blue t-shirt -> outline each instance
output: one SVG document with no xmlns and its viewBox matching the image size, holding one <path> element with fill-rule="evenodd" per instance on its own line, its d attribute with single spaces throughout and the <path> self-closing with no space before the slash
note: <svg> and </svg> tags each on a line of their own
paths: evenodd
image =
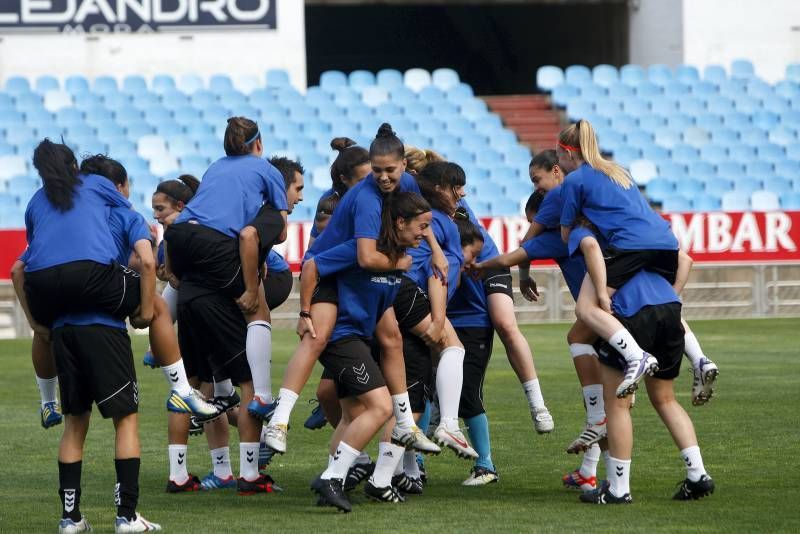
<svg viewBox="0 0 800 534">
<path fill-rule="evenodd" d="M 142 215 L 131 209 L 125 208 L 112 208 L 109 221 L 109 225 L 118 253 L 116 260 L 120 265 L 128 266 L 130 256 L 136 242 L 142 240 L 146 240 L 150 241 L 151 235 L 147 224 Z"/>
<path fill-rule="evenodd" d="M 212 164 L 205 173 L 197 192 L 177 218 L 176 223 L 186 222 L 191 220 L 235 238 L 242 228 L 251 223 L 262 206 L 266 204 L 279 211 L 288 211 L 288 207 L 284 180 L 280 172 L 267 161 L 252 155 L 221 158 Z"/>
<path fill-rule="evenodd" d="M 563 208 L 562 189 L 562 185 L 559 184 L 548 192 L 545 196 L 535 217 L 534 221 L 544 226 L 548 229 L 556 229 L 560 227 L 560 220 Z"/>
<path fill-rule="evenodd" d="M 166 264 L 165 256 L 164 241 L 162 238 L 162 241 L 158 244 L 156 256 L 157 264 L 159 267 Z"/>
<path fill-rule="evenodd" d="M 67 325 L 78 326 L 100 325 L 127 330 L 126 324 L 124 320 L 114 318 L 108 315 L 94 312 L 88 312 L 84 313 L 73 313 L 60 317 L 54 321 L 52 329 L 60 328 Z"/>
<path fill-rule="evenodd" d="M 448 215 L 435 208 L 432 212 L 432 220 L 430 229 L 441 248 L 448 263 L 448 284 L 447 299 L 450 300 L 457 288 L 461 269 L 464 262 L 463 254 L 460 244 L 460 236 L 458 228 Z M 407 252 L 413 259 L 413 266 L 406 274 L 422 288 L 427 288 L 427 280 L 432 276 L 431 261 L 432 252 L 427 242 L 423 241 L 418 248 L 408 248 Z"/>
<path fill-rule="evenodd" d="M 351 240 L 340 245 L 319 253 L 313 257 L 320 276 L 328 276 L 337 273 L 337 281 L 339 300 L 336 323 L 330 339 L 332 341 L 352 336 L 372 338 L 377 323 L 388 308 L 392 306 L 400 287 L 401 278 L 397 273 L 372 273 L 353 265 L 357 245 L 355 241 Z"/>
<path fill-rule="evenodd" d="M 376 183 L 374 176 L 370 174 L 346 193 L 339 202 L 326 228 L 312 244 L 306 252 L 305 259 L 309 258 L 338 244 L 353 239 L 365 238 L 377 240 L 380 233 L 383 202 L 383 196 Z M 407 173 L 403 173 L 398 187 L 398 191 L 419 193 L 419 188 L 413 177 Z"/>
<path fill-rule="evenodd" d="M 322 201 L 334 194 L 337 192 L 332 188 L 331 188 L 323 192 L 318 201 L 315 212 L 315 216 L 319 211 L 320 205 Z M 315 238 L 319 237 L 320 233 L 317 229 L 316 224 L 313 224 L 310 233 L 310 237 Z"/>
<path fill-rule="evenodd" d="M 597 227 L 601 235 L 608 241 L 609 245 L 621 250 L 678 250 L 678 243 L 667 222 L 650 207 L 644 197 L 634 185 L 627 190 L 615 183 L 606 175 L 594 169 L 586 163 L 567 176 L 562 186 L 563 208 L 560 220 L 561 226 L 572 227 L 577 217 L 582 213 Z"/>
<path fill-rule="evenodd" d="M 592 237 L 597 240 L 601 250 L 605 250 L 609 246 L 603 237 L 596 234 L 589 228 L 584 226 L 576 226 L 570 233 L 567 246 L 569 255 L 572 256 L 582 254 L 580 250 L 580 244 L 583 239 L 587 237 Z"/>
<path fill-rule="evenodd" d="M 549 230 L 519 245 L 527 254 L 530 261 L 536 260 L 551 259 L 556 261 L 560 268 L 563 276 L 572 296 L 576 301 L 587 269 L 582 255 L 570 256 L 566 245 L 561 238 L 560 230 Z"/>
<path fill-rule="evenodd" d="M 616 315 L 623 317 L 631 317 L 637 313 L 644 307 L 650 305 L 657 305 L 675 302 L 680 302 L 680 298 L 669 283 L 660 274 L 642 270 L 635 275 L 619 289 L 615 293 L 612 297 L 612 309 Z"/>
<path fill-rule="evenodd" d="M 47 198 L 44 189 L 39 189 L 29 201 L 25 214 L 25 220 L 29 250 L 25 270 L 31 272 L 75 261 L 87 260 L 107 265 L 111 263 L 118 255 L 109 226 L 110 207 L 130 208 L 131 204 L 116 189 L 112 183 L 103 176 L 91 175 L 80 175 L 81 183 L 76 186 L 72 209 L 62 212 L 55 208 Z"/>
<path fill-rule="evenodd" d="M 277 252 L 271 249 L 266 259 L 267 269 L 267 273 L 273 272 L 276 273 L 284 272 L 290 269 L 289 265 L 281 255 Z"/>
</svg>

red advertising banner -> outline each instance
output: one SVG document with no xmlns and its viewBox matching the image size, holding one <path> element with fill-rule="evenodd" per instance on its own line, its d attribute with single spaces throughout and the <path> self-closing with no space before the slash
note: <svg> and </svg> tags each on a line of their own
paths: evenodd
<svg viewBox="0 0 800 534">
<path fill-rule="evenodd" d="M 800 211 L 788 212 L 721 212 L 665 214 L 682 248 L 697 262 L 800 262 Z M 482 222 L 500 250 L 506 252 L 517 248 L 528 227 L 527 221 L 522 217 L 482 217 Z M 276 248 L 286 259 L 295 271 L 299 270 L 300 262 L 306 248 L 312 222 L 299 223 L 293 222 L 289 224 L 287 241 Z M 26 246 L 24 230 L 0 230 L 0 280 L 10 279 L 10 267 Z"/>
</svg>

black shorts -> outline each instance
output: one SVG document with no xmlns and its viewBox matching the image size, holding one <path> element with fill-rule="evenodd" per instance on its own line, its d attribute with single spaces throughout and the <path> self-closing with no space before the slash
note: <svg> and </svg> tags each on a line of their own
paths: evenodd
<svg viewBox="0 0 800 534">
<path fill-rule="evenodd" d="M 401 332 L 407 332 L 422 321 L 426 317 L 431 313 L 430 303 L 426 292 L 416 284 L 417 283 L 405 276 L 401 276 L 401 285 L 393 304 L 395 313 Z"/>
<path fill-rule="evenodd" d="M 268 271 L 267 276 L 263 283 L 267 305 L 268 309 L 272 310 L 277 308 L 285 302 L 291 292 L 293 285 L 293 277 L 290 270 L 277 272 Z"/>
<path fill-rule="evenodd" d="M 666 279 L 670 284 L 674 284 L 678 267 L 678 251 L 664 250 L 621 250 L 610 247 L 603 251 L 607 274 L 607 286 L 618 290 L 639 271 L 643 269 L 657 273 Z"/>
<path fill-rule="evenodd" d="M 373 390 L 385 386 L 385 382 L 377 362 L 373 357 L 370 344 L 363 339 L 355 337 L 349 337 L 328 343 L 319 360 L 333 376 L 336 384 L 338 398 L 356 397 Z"/>
<path fill-rule="evenodd" d="M 483 284 L 486 296 L 496 293 L 506 294 L 513 299 L 513 287 L 512 276 L 509 268 L 505 268 L 487 269 Z"/>
<path fill-rule="evenodd" d="M 140 304 L 140 278 L 137 272 L 117 264 L 105 265 L 90 261 L 76 261 L 36 271 L 25 273 L 24 289 L 33 318 L 44 326 L 51 327 L 55 319 L 70 313 L 93 312 L 105 313 L 113 317 L 122 319 L 132 314 Z"/>
<path fill-rule="evenodd" d="M 413 413 L 424 413 L 426 402 L 431 399 L 432 395 L 433 368 L 430 350 L 423 340 L 409 332 L 403 332 L 403 351 L 405 366 L 406 380 L 410 404 Z"/>
<path fill-rule="evenodd" d="M 465 353 L 463 368 L 463 382 L 459 407 L 459 418 L 470 418 L 485 413 L 483 402 L 483 382 L 493 348 L 494 330 L 490 327 L 455 328 L 460 341 L 464 345 Z"/>
<path fill-rule="evenodd" d="M 261 208 L 254 219 L 247 225 L 254 227 L 257 233 L 259 241 L 259 248 L 258 265 L 262 265 L 273 246 L 278 242 L 281 234 L 285 227 L 283 218 L 280 212 L 270 206 L 265 204 Z"/>
<path fill-rule="evenodd" d="M 657 358 L 659 366 L 659 370 L 654 376 L 661 379 L 673 379 L 678 377 L 684 350 L 684 338 L 685 332 L 681 322 L 681 304 L 677 302 L 644 307 L 634 316 L 627 318 L 618 318 L 623 325 L 630 332 L 641 348 Z M 600 339 L 594 345 L 600 362 L 606 365 L 623 371 L 626 367 L 626 360 L 607 341 Z"/>
<path fill-rule="evenodd" d="M 182 283 L 179 292 L 179 337 L 193 336 L 191 343 L 181 345 L 182 352 L 184 347 L 201 351 L 198 356 L 206 359 L 212 377 L 218 381 L 228 378 L 238 384 L 251 381 L 252 377 L 246 355 L 247 324 L 240 310 L 233 300 L 220 293 L 188 284 Z"/>
<path fill-rule="evenodd" d="M 172 271 L 181 282 L 189 282 L 198 286 L 219 291 L 233 299 L 239 298 L 244 291 L 244 283 L 241 268 L 238 239 L 201 225 L 187 222 L 169 225 L 164 235 Z"/>
<path fill-rule="evenodd" d="M 178 334 L 178 341 L 181 355 L 186 373 L 188 378 L 197 378 L 200 382 L 211 383 L 213 379 L 213 374 L 209 363 L 210 355 L 208 348 L 203 342 L 203 335 L 197 331 L 201 328 L 197 323 L 196 319 L 191 316 L 191 310 L 179 302 L 177 308 L 178 314 L 176 319 L 179 323 Z"/>
<path fill-rule="evenodd" d="M 335 276 L 331 275 L 326 277 L 320 278 L 313 293 L 311 302 L 312 304 L 321 303 L 330 303 L 338 306 L 338 285 Z"/>
<path fill-rule="evenodd" d="M 78 415 L 91 411 L 91 404 L 95 402 L 103 418 L 121 417 L 138 412 L 139 394 L 129 336 L 125 330 L 102 325 L 74 326 L 69 325 L 52 330 L 52 349 L 58 374 L 63 414 Z"/>
</svg>

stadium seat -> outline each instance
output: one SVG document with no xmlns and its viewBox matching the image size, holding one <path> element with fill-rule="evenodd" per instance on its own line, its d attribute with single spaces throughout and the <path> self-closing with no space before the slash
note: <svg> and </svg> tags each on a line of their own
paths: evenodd
<svg viewBox="0 0 800 534">
<path fill-rule="evenodd" d="M 557 87 L 564 83 L 564 74 L 561 68 L 550 65 L 539 67 L 536 74 L 536 86 L 540 91 L 551 92 Z"/>
<path fill-rule="evenodd" d="M 713 83 L 709 81 L 701 81 L 697 82 L 691 86 L 691 92 L 693 95 L 707 99 L 718 95 L 718 87 Z"/>
<path fill-rule="evenodd" d="M 39 76 L 36 80 L 35 87 L 36 92 L 43 95 L 49 91 L 56 90 L 60 90 L 60 84 L 57 78 L 53 76 L 48 75 Z"/>
<path fill-rule="evenodd" d="M 773 162 L 782 160 L 787 156 L 783 146 L 771 143 L 764 143 L 756 146 L 757 153 L 759 159 L 766 160 Z"/>
<path fill-rule="evenodd" d="M 676 189 L 677 193 L 691 199 L 698 194 L 702 194 L 705 190 L 705 186 L 704 182 L 690 178 L 686 178 L 676 182 Z"/>
<path fill-rule="evenodd" d="M 588 67 L 581 65 L 570 65 L 565 70 L 565 83 L 580 87 L 591 84 L 592 82 L 592 74 Z"/>
<path fill-rule="evenodd" d="M 647 80 L 646 72 L 640 65 L 627 64 L 620 68 L 620 81 L 627 85 L 636 87 Z"/>
<path fill-rule="evenodd" d="M 710 132 L 711 141 L 717 144 L 723 144 L 728 145 L 739 142 L 741 141 L 739 133 L 735 130 L 725 127 L 712 129 Z"/>
<path fill-rule="evenodd" d="M 710 180 L 705 183 L 705 190 L 707 194 L 714 195 L 720 197 L 728 192 L 732 192 L 733 188 L 733 183 L 729 180 L 721 178 L 716 178 L 711 180 Z"/>
<path fill-rule="evenodd" d="M 455 70 L 448 68 L 440 68 L 432 71 L 432 84 L 443 91 L 447 91 L 460 83 L 460 78 L 458 74 Z"/>
<path fill-rule="evenodd" d="M 395 69 L 381 69 L 376 76 L 376 84 L 387 89 L 397 87 L 403 85 L 403 74 L 399 71 Z"/>
<path fill-rule="evenodd" d="M 5 85 L 5 90 L 8 94 L 13 95 L 17 95 L 21 94 L 30 93 L 31 89 L 30 84 L 27 78 L 19 76 L 12 76 L 7 79 Z"/>
<path fill-rule="evenodd" d="M 724 67 L 720 65 L 709 65 L 704 68 L 703 75 L 703 79 L 708 82 L 711 82 L 717 85 L 721 84 L 727 80 L 727 75 L 726 71 Z"/>
<path fill-rule="evenodd" d="M 659 86 L 648 81 L 645 81 L 636 86 L 636 94 L 641 98 L 649 98 L 659 96 L 663 94 L 662 88 Z"/>
<path fill-rule="evenodd" d="M 731 62 L 731 78 L 748 79 L 754 77 L 754 69 L 753 64 L 748 60 L 742 59 L 738 59 Z"/>
<path fill-rule="evenodd" d="M 319 86 L 324 90 L 330 92 L 334 92 L 334 90 L 340 87 L 347 86 L 348 81 L 346 75 L 340 71 L 331 70 L 323 72 L 320 76 Z"/>
<path fill-rule="evenodd" d="M 777 162 L 774 165 L 774 170 L 776 175 L 783 176 L 789 176 L 796 177 L 800 176 L 800 161 L 790 160 L 789 159 Z"/>
<path fill-rule="evenodd" d="M 362 101 L 367 105 L 371 107 L 375 107 L 389 100 L 389 94 L 386 88 L 379 86 L 373 85 L 371 86 L 364 86 L 362 93 Z"/>
<path fill-rule="evenodd" d="M 103 95 L 111 93 L 115 93 L 119 91 L 119 88 L 116 79 L 110 76 L 100 76 L 95 78 L 92 84 L 92 91 L 97 94 Z"/>
<path fill-rule="evenodd" d="M 749 195 L 739 192 L 726 192 L 721 197 L 721 207 L 723 211 L 750 211 L 750 200 Z"/>
<path fill-rule="evenodd" d="M 778 145 L 785 146 L 798 142 L 797 131 L 786 126 L 778 126 L 770 130 L 768 136 L 770 142 Z"/>
<path fill-rule="evenodd" d="M 754 177 L 742 177 L 744 178 L 734 179 L 734 191 L 744 193 L 748 195 L 758 191 L 762 190 L 762 182 Z"/>
<path fill-rule="evenodd" d="M 429 86 L 432 82 L 430 73 L 426 70 L 419 68 L 411 68 L 413 69 L 406 70 L 404 74 L 404 85 L 414 91 L 418 93 L 425 87 Z"/>
<path fill-rule="evenodd" d="M 695 211 L 713 211 L 721 209 L 721 201 L 719 196 L 707 194 L 700 194 L 692 197 L 692 209 Z"/>
<path fill-rule="evenodd" d="M 592 78 L 595 84 L 602 86 L 607 88 L 619 82 L 619 74 L 617 68 L 611 65 L 605 64 L 600 64 L 592 68 Z"/>
<path fill-rule="evenodd" d="M 781 207 L 778 195 L 774 192 L 770 191 L 757 191 L 752 193 L 750 200 L 751 206 L 754 211 L 775 211 L 780 210 Z"/>
<path fill-rule="evenodd" d="M 364 70 L 354 70 L 348 76 L 348 85 L 355 89 L 361 89 L 366 87 L 375 85 L 375 75 L 371 72 Z"/>
<path fill-rule="evenodd" d="M 557 106 L 562 108 L 566 106 L 571 99 L 580 96 L 580 90 L 575 86 L 568 84 L 562 84 L 553 89 L 551 96 L 552 102 Z"/>
<path fill-rule="evenodd" d="M 667 65 L 661 64 L 653 64 L 648 67 L 647 72 L 649 81 L 657 85 L 664 86 L 673 79 L 673 74 L 671 69 Z"/>
<path fill-rule="evenodd" d="M 176 85 L 177 89 L 186 94 L 191 95 L 198 91 L 205 89 L 205 84 L 203 78 L 194 74 L 184 74 L 177 80 Z"/>
<path fill-rule="evenodd" d="M 687 114 L 691 114 L 695 115 L 707 112 L 706 100 L 699 97 L 686 96 L 688 97 L 681 98 L 678 102 L 678 108 L 680 112 Z"/>
<path fill-rule="evenodd" d="M 686 196 L 679 194 L 672 194 L 661 199 L 663 212 L 668 213 L 677 213 L 688 212 L 692 210 L 692 205 L 690 200 Z"/>
<path fill-rule="evenodd" d="M 266 77 L 265 79 L 267 87 L 279 88 L 284 87 L 291 87 L 291 83 L 289 75 L 287 71 L 283 69 L 269 69 L 266 73 Z"/>
<path fill-rule="evenodd" d="M 674 79 L 683 83 L 690 85 L 692 85 L 700 80 L 698 68 L 688 65 L 678 65 L 675 70 Z"/>
<path fill-rule="evenodd" d="M 630 162 L 630 173 L 635 182 L 639 185 L 645 185 L 659 174 L 655 164 L 651 161 L 646 159 L 640 159 Z"/>
<path fill-rule="evenodd" d="M 659 201 L 674 194 L 675 190 L 674 183 L 664 178 L 659 178 L 657 177 L 650 180 L 646 185 L 645 190 L 648 197 L 654 200 Z"/>
<path fill-rule="evenodd" d="M 752 117 L 752 124 L 764 130 L 768 131 L 778 126 L 780 118 L 777 114 L 765 111 L 755 113 Z"/>
<path fill-rule="evenodd" d="M 781 176 L 773 175 L 766 175 L 763 179 L 764 190 L 773 192 L 779 195 L 782 195 L 791 192 L 793 189 L 793 185 L 792 180 Z"/>
</svg>

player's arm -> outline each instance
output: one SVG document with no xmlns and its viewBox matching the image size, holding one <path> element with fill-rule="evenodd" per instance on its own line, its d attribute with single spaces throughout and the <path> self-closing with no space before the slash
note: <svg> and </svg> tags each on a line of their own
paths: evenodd
<svg viewBox="0 0 800 534">
<path fill-rule="evenodd" d="M 482 271 L 487 269 L 511 267 L 511 266 L 523 264 L 529 265 L 530 261 L 526 252 L 523 248 L 520 248 L 508 253 L 496 256 L 483 262 L 475 264 L 474 268 L 477 270 Z"/>
<path fill-rule="evenodd" d="M 284 210 L 280 211 L 283 221 L 283 229 L 276 242 L 276 244 L 283 243 L 287 239 L 288 235 L 288 211 Z"/>
<path fill-rule="evenodd" d="M 611 302 L 607 288 L 607 275 L 605 263 L 601 247 L 595 237 L 587 235 L 580 240 L 580 249 L 583 255 L 590 278 L 595 287 L 600 307 L 611 314 Z"/>
<path fill-rule="evenodd" d="M 296 332 L 301 339 L 306 333 L 310 334 L 312 338 L 316 338 L 316 335 L 312 318 L 310 313 L 313 294 L 319 279 L 319 272 L 314 258 L 309 258 L 303 265 L 300 278 L 300 315 L 296 329 Z"/>
<path fill-rule="evenodd" d="M 546 227 L 540 223 L 534 220 L 531 223 L 526 233 L 521 241 L 524 242 L 529 240 L 539 235 L 546 230 Z"/>
<path fill-rule="evenodd" d="M 435 275 L 428 277 L 428 294 L 431 310 L 431 323 L 428 329 L 421 337 L 428 345 L 438 345 L 445 333 L 444 329 L 444 325 L 446 317 L 447 289 L 442 280 Z"/>
<path fill-rule="evenodd" d="M 368 238 L 357 238 L 357 259 L 359 267 L 366 270 L 377 272 L 385 272 L 397 270 L 407 270 L 410 266 L 410 258 L 406 255 L 400 257 L 397 262 L 393 262 L 388 256 L 377 250 L 377 240 Z"/>
<path fill-rule="evenodd" d="M 153 318 L 154 310 L 154 301 L 156 290 L 156 278 L 155 274 L 156 262 L 149 239 L 140 239 L 134 245 L 134 251 L 138 255 L 141 268 L 140 273 L 140 306 L 136 315 L 130 318 L 132 325 L 137 328 L 143 328 L 148 327 Z"/>
<path fill-rule="evenodd" d="M 693 263 L 693 259 L 687 254 L 681 250 L 678 251 L 678 268 L 676 274 L 676 279 L 673 287 L 676 293 L 680 294 L 687 283 L 688 279 Z"/>
<path fill-rule="evenodd" d="M 250 314 L 255 313 L 258 307 L 258 290 L 259 286 L 258 267 L 258 256 L 259 238 L 255 227 L 247 225 L 239 232 L 239 254 L 245 291 L 237 300 L 237 304 L 239 305 L 243 312 Z"/>
<path fill-rule="evenodd" d="M 431 230 L 426 233 L 426 238 L 431 250 L 431 264 L 433 275 L 439 277 L 444 281 L 448 280 L 449 264 L 441 247 L 434 234 Z"/>
</svg>

